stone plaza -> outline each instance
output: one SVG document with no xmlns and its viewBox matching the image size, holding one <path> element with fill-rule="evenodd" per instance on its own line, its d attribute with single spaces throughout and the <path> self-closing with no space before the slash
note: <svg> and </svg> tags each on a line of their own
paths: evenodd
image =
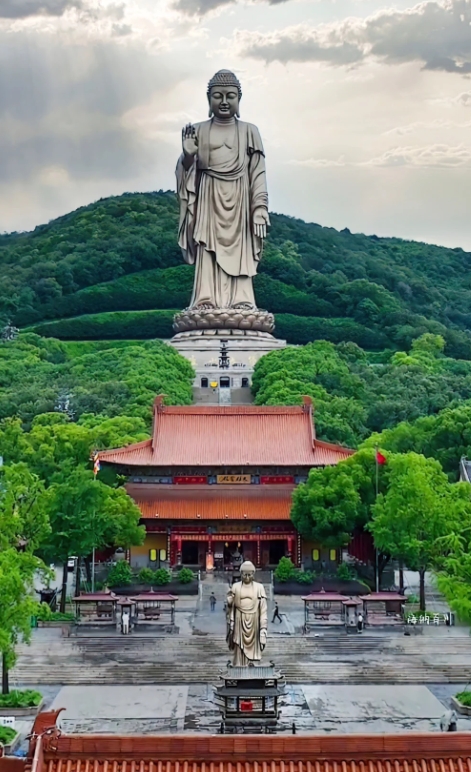
<svg viewBox="0 0 471 772">
<path fill-rule="evenodd" d="M 229 657 L 225 640 L 225 615 L 220 597 L 213 613 L 210 609 L 208 590 L 215 583 L 208 583 L 200 598 L 181 599 L 177 613 L 180 634 L 168 636 L 139 633 L 128 636 L 92 631 L 76 637 L 62 638 L 60 628 L 35 629 L 31 646 L 20 647 L 20 656 L 12 677 L 12 686 L 36 686 L 45 696 L 45 707 L 66 708 L 59 721 L 65 733 L 141 734 L 194 732 L 217 733 L 221 718 L 213 696 L 213 688 Z M 440 718 L 450 706 L 450 698 L 471 679 L 471 652 L 468 629 L 460 627 L 422 627 L 405 637 L 401 631 L 365 631 L 362 635 L 346 636 L 345 631 L 325 631 L 307 636 L 301 635 L 302 599 L 289 596 L 278 600 L 283 622 L 271 622 L 274 601 L 269 599 L 267 661 L 273 660 L 286 676 L 287 687 L 281 703 L 282 711 L 279 732 L 291 732 L 294 724 L 298 733 L 401 733 L 405 731 L 438 731 Z M 458 730 L 471 730 L 471 719 L 459 717 Z M 25 735 L 31 729 L 31 722 L 21 721 L 21 728 Z"/>
</svg>

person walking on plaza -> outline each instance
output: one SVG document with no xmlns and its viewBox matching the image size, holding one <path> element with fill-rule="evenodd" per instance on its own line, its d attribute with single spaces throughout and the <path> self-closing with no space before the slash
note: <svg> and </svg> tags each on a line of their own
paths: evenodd
<svg viewBox="0 0 471 772">
<path fill-rule="evenodd" d="M 279 610 L 278 604 L 275 600 L 274 612 L 273 613 L 272 622 L 273 624 L 276 618 L 280 623 L 282 623 L 282 619 L 280 615 Z"/>
<path fill-rule="evenodd" d="M 210 604 L 211 612 L 214 612 L 215 610 L 216 602 L 216 598 L 213 591 L 212 593 L 211 591 L 210 600 Z"/>
</svg>

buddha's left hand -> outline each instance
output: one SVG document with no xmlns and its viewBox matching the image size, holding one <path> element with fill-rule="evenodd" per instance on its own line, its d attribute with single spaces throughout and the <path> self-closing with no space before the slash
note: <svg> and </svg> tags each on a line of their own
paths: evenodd
<svg viewBox="0 0 471 772">
<path fill-rule="evenodd" d="M 254 235 L 262 239 L 265 239 L 267 234 L 267 228 L 270 224 L 270 221 L 268 211 L 263 207 L 259 207 L 254 210 L 253 217 L 253 221 Z"/>
</svg>

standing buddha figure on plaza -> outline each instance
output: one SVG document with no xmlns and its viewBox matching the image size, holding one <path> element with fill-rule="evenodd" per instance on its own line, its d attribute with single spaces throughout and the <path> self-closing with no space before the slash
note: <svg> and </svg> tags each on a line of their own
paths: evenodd
<svg viewBox="0 0 471 772">
<path fill-rule="evenodd" d="M 180 204 L 179 244 L 187 264 L 195 264 L 195 279 L 190 309 L 256 309 L 252 280 L 256 274 L 269 221 L 264 151 L 257 126 L 239 120 L 239 105 L 242 94 L 241 86 L 236 76 L 228 70 L 219 70 L 208 83 L 209 120 L 185 126 L 182 132 L 182 153 L 177 164 L 177 193 Z"/>
<path fill-rule="evenodd" d="M 266 643 L 268 622 L 266 593 L 263 584 L 254 581 L 255 567 L 252 562 L 246 561 L 240 566 L 241 581 L 233 584 L 227 595 L 227 640 L 230 651 L 234 651 L 233 658 L 233 666 L 246 666 L 260 662 Z"/>
</svg>

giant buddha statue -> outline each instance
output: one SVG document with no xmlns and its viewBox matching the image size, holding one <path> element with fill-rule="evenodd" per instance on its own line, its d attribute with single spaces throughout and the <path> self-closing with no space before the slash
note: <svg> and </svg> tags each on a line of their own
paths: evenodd
<svg viewBox="0 0 471 772">
<path fill-rule="evenodd" d="M 195 280 L 189 308 L 175 318 L 175 330 L 202 328 L 226 326 L 272 332 L 274 324 L 273 315 L 257 309 L 253 287 L 253 278 L 256 274 L 269 221 L 264 151 L 258 127 L 240 120 L 239 111 L 242 92 L 238 78 L 228 70 L 219 70 L 210 81 L 207 89 L 209 120 L 187 125 L 182 129 L 182 153 L 176 166 L 177 192 L 180 206 L 179 244 L 186 262 L 195 266 Z"/>
</svg>

